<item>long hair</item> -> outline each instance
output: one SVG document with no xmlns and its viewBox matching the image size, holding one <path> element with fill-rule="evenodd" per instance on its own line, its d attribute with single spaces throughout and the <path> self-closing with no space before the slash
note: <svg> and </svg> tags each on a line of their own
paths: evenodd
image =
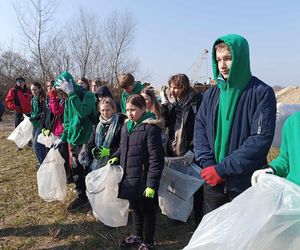
<svg viewBox="0 0 300 250">
<path fill-rule="evenodd" d="M 141 94 L 143 93 L 149 96 L 151 100 L 152 106 L 151 104 L 151 109 L 150 111 L 155 114 L 158 119 L 161 116 L 160 107 L 155 95 L 154 91 L 152 89 L 148 88 L 144 88 L 143 90 L 142 88 Z"/>
</svg>

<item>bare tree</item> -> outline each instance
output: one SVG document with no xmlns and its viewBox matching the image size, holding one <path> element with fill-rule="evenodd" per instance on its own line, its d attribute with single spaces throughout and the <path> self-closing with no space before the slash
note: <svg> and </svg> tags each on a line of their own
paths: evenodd
<svg viewBox="0 0 300 250">
<path fill-rule="evenodd" d="M 46 1 L 38 0 L 32 0 L 21 3 L 26 4 L 27 8 L 25 8 L 20 4 L 14 6 L 15 11 L 17 15 L 18 21 L 22 29 L 28 47 L 34 60 L 38 65 L 40 69 L 42 79 L 45 83 L 46 79 L 46 72 L 44 59 L 43 52 L 43 45 L 45 36 L 48 31 L 48 27 L 52 17 L 57 7 L 56 1 L 50 0 Z"/>
<path fill-rule="evenodd" d="M 80 9 L 79 17 L 69 25 L 70 42 L 71 46 L 72 55 L 74 62 L 77 66 L 81 76 L 90 77 L 97 67 L 97 60 L 99 60 L 99 54 L 101 54 L 102 44 L 99 33 L 99 28 L 96 17 L 93 13 L 88 13 L 82 9 Z"/>
<path fill-rule="evenodd" d="M 105 37 L 105 41 L 107 57 L 107 64 L 108 68 L 107 71 L 108 77 L 108 81 L 112 84 L 117 82 L 117 76 L 121 71 L 134 72 L 137 66 L 137 61 L 130 59 L 128 53 L 134 39 L 134 34 L 136 26 L 134 22 L 131 14 L 127 13 L 121 15 L 116 12 L 114 12 L 107 20 L 104 25 Z"/>
</svg>

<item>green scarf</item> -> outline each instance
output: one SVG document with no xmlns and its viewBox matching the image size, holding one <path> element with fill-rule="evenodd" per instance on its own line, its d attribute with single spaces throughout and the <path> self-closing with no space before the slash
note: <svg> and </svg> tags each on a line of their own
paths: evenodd
<svg viewBox="0 0 300 250">
<path fill-rule="evenodd" d="M 151 118 L 155 119 L 155 115 L 151 112 L 145 112 L 143 116 L 136 122 L 134 122 L 131 120 L 130 119 L 127 123 L 127 129 L 129 134 L 133 132 L 135 128 L 145 120 L 149 118 Z"/>
<path fill-rule="evenodd" d="M 126 114 L 126 103 L 129 96 L 135 94 L 139 94 L 144 87 L 141 83 L 142 82 L 134 82 L 135 86 L 132 93 L 128 93 L 124 91 L 121 96 L 121 102 L 120 104 L 121 108 L 121 112 L 125 114 Z"/>
<path fill-rule="evenodd" d="M 240 96 L 247 85 L 251 77 L 249 53 L 249 47 L 246 39 L 238 35 L 232 34 L 218 38 L 214 44 L 213 49 L 212 59 L 214 77 L 220 90 L 220 98 L 216 122 L 216 134 L 214 146 L 215 156 L 216 162 L 219 163 L 228 155 L 231 132 L 231 128 L 237 104 Z M 228 79 L 225 81 L 219 72 L 216 57 L 215 45 L 220 43 L 221 41 L 228 45 L 231 50 L 232 56 L 232 61 L 229 74 Z"/>
</svg>

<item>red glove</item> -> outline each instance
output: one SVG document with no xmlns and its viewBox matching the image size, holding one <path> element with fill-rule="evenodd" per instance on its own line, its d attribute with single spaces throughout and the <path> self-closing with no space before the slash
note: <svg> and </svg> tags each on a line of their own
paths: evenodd
<svg viewBox="0 0 300 250">
<path fill-rule="evenodd" d="M 209 185 L 214 186 L 223 182 L 223 180 L 218 174 L 216 171 L 214 166 L 210 166 L 202 170 L 201 175 L 201 176 Z"/>
<path fill-rule="evenodd" d="M 57 97 L 57 93 L 55 89 L 52 89 L 49 93 L 50 100 L 51 99 L 55 99 Z"/>
</svg>

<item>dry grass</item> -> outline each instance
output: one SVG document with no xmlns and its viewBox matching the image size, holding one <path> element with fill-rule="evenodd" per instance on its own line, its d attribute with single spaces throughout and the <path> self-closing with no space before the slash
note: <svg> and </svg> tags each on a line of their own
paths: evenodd
<svg viewBox="0 0 300 250">
<path fill-rule="evenodd" d="M 63 203 L 57 202 L 47 203 L 38 197 L 36 179 L 35 158 L 31 148 L 25 148 L 21 151 L 16 152 L 14 144 L 6 139 L 13 128 L 13 119 L 12 115 L 3 116 L 5 121 L 0 123 L 0 231 L 0 249 L 118 249 L 118 241 L 130 233 L 131 227 L 131 220 L 128 226 L 121 228 L 109 228 L 98 222 L 91 216 L 87 216 L 88 209 L 80 213 L 71 214 L 66 212 L 66 208 L 72 199 L 75 197 L 72 191 L 68 191 L 67 200 Z M 157 249 L 181 249 L 187 244 L 192 234 L 193 227 L 191 222 L 185 223 L 174 222 L 162 215 L 157 211 L 157 228 L 155 237 Z"/>
</svg>

